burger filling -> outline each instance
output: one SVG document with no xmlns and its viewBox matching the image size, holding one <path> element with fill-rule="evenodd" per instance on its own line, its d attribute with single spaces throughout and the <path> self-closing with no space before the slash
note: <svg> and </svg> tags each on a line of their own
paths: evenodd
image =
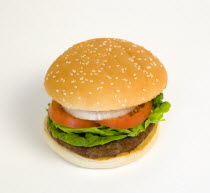
<svg viewBox="0 0 210 193">
<path fill-rule="evenodd" d="M 59 144 L 72 151 L 76 153 L 85 157 L 94 159 L 107 157 L 105 158 L 117 156 L 119 154 L 125 152 L 129 152 L 133 150 L 144 141 L 144 139 L 148 137 L 153 130 L 155 126 L 155 124 L 150 124 L 146 129 L 146 130 L 138 134 L 137 136 L 133 137 L 127 137 L 123 139 L 118 140 L 109 142 L 109 143 L 92 147 L 80 147 L 71 145 L 57 138 L 52 137 L 59 143 Z"/>
<path fill-rule="evenodd" d="M 101 120 L 86 120 L 77 118 L 70 114 L 66 112 L 60 104 L 54 101 L 50 105 L 48 111 L 49 114 L 48 119 L 48 127 L 53 137 L 58 143 L 75 152 L 86 157 L 95 158 L 107 156 L 114 156 L 120 153 L 130 151 L 143 141 L 151 131 L 154 126 L 154 124 L 164 120 L 163 118 L 163 114 L 169 111 L 170 107 L 171 106 L 169 102 L 163 102 L 163 95 L 162 93 L 152 100 L 142 105 L 140 105 L 132 109 L 132 111 L 123 116 Z"/>
</svg>

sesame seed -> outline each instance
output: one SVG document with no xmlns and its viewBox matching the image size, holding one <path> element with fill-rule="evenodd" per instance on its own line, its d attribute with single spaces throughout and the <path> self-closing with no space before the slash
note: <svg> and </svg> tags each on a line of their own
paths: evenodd
<svg viewBox="0 0 210 193">
<path fill-rule="evenodd" d="M 70 92 L 71 95 L 75 93 L 74 92 Z"/>
<path fill-rule="evenodd" d="M 89 82 L 93 82 L 93 80 L 89 80 Z"/>
<path fill-rule="evenodd" d="M 134 77 L 135 80 L 139 78 L 135 77 Z"/>
<path fill-rule="evenodd" d="M 56 78 L 56 76 L 52 76 L 52 78 Z"/>
<path fill-rule="evenodd" d="M 144 92 L 148 90 L 145 89 L 142 89 Z"/>
<path fill-rule="evenodd" d="M 153 61 L 151 57 L 149 57 L 150 61 Z"/>
<path fill-rule="evenodd" d="M 148 58 L 144 58 L 145 62 L 147 59 Z"/>
<path fill-rule="evenodd" d="M 66 93 L 63 93 L 63 95 L 66 95 Z"/>
<path fill-rule="evenodd" d="M 101 102 L 96 102 L 97 105 L 101 104 L 99 103 Z"/>
<path fill-rule="evenodd" d="M 150 69 L 152 67 L 150 66 L 146 66 L 147 69 Z"/>
<path fill-rule="evenodd" d="M 110 83 L 110 85 L 114 85 L 114 83 Z"/>
<path fill-rule="evenodd" d="M 121 104 L 121 106 L 125 106 L 125 104 Z"/>
<path fill-rule="evenodd" d="M 100 82 L 100 84 L 104 84 L 104 82 Z"/>
<path fill-rule="evenodd" d="M 118 77 L 115 77 L 115 79 L 118 79 Z"/>
<path fill-rule="evenodd" d="M 157 82 L 160 80 L 156 79 L 156 83 Z"/>
<path fill-rule="evenodd" d="M 75 84 L 74 88 L 78 88 Z"/>
<path fill-rule="evenodd" d="M 157 85 L 154 83 L 152 83 L 152 85 Z"/>
<path fill-rule="evenodd" d="M 129 58 L 130 61 L 133 62 L 134 62 L 134 59 L 133 58 Z"/>
<path fill-rule="evenodd" d="M 104 87 L 98 87 L 95 89 L 99 90 L 103 88 Z"/>
<path fill-rule="evenodd" d="M 108 75 L 107 76 L 107 77 L 107 78 L 111 79 L 113 78 Z"/>
<path fill-rule="evenodd" d="M 77 80 L 72 80 L 71 83 L 75 83 L 76 81 Z"/>
<path fill-rule="evenodd" d="M 142 71 L 147 74 L 149 73 L 145 70 Z"/>
<path fill-rule="evenodd" d="M 75 73 L 76 73 L 76 70 L 73 69 L 72 72 Z"/>
<path fill-rule="evenodd" d="M 92 94 L 92 92 L 88 92 L 88 94 Z"/>
<path fill-rule="evenodd" d="M 56 90 L 57 94 L 59 91 L 57 88 Z"/>
<path fill-rule="evenodd" d="M 138 60 L 142 60 L 142 58 L 138 58 Z"/>
<path fill-rule="evenodd" d="M 133 74 L 133 76 L 136 76 L 138 74 Z"/>
<path fill-rule="evenodd" d="M 120 92 L 120 90 L 116 90 L 116 92 Z"/>
<path fill-rule="evenodd" d="M 118 103 L 121 103 L 120 99 L 119 101 L 118 99 Z"/>
</svg>

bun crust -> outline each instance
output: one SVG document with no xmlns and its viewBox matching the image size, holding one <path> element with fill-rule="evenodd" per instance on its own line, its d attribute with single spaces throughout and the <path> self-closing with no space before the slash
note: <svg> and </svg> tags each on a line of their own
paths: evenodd
<svg viewBox="0 0 210 193">
<path fill-rule="evenodd" d="M 138 105 L 151 100 L 164 90 L 167 84 L 167 74 L 163 65 L 152 53 L 141 46 L 135 44 L 124 40 L 111 38 L 99 38 L 85 41 L 77 44 L 70 48 L 57 58 L 48 71 L 45 78 L 45 88 L 47 92 L 55 101 L 68 108 L 91 111 L 102 111 L 117 110 Z"/>
<path fill-rule="evenodd" d="M 158 131 L 158 126 L 156 123 L 156 126 L 147 138 L 135 149 L 130 152 L 123 153 L 118 155 L 118 156 L 111 158 L 90 159 L 79 155 L 67 149 L 61 145 L 56 142 L 51 136 L 50 132 L 47 128 L 47 118 L 45 118 L 44 123 L 43 135 L 47 144 L 48 144 L 50 148 L 64 159 L 69 162 L 78 166 L 88 168 L 112 168 L 117 167 L 128 164 L 136 160 L 145 154 L 153 145 L 157 137 Z"/>
</svg>

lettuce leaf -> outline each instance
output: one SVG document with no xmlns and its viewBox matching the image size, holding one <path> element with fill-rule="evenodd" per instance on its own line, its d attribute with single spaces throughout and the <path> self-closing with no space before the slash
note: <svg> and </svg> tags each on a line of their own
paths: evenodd
<svg viewBox="0 0 210 193">
<path fill-rule="evenodd" d="M 147 128 L 148 125 L 152 123 L 157 123 L 161 121 L 165 121 L 165 119 L 163 119 L 163 114 L 169 111 L 169 110 L 171 106 L 172 105 L 168 102 L 164 102 L 162 101 L 164 96 L 163 97 L 163 93 L 162 93 L 159 95 L 154 99 L 153 100 L 153 112 L 152 112 L 144 123 L 144 127 Z"/>
<path fill-rule="evenodd" d="M 145 130 L 148 126 L 149 124 L 153 123 L 157 123 L 161 121 L 164 121 L 163 116 L 163 114 L 169 111 L 171 105 L 167 102 L 163 102 L 163 95 L 162 93 L 156 97 L 153 101 L 153 110 L 146 121 L 143 123 L 132 128 L 126 129 L 116 129 L 104 126 L 93 127 L 89 128 L 82 128 L 76 129 L 68 127 L 66 127 L 57 123 L 50 119 L 50 116 L 48 119 L 48 128 L 51 132 L 53 136 L 54 137 L 59 139 L 69 144 L 76 146 L 87 147 L 91 147 L 99 145 L 103 145 L 112 141 L 118 140 L 127 137 L 134 137 Z"/>
</svg>

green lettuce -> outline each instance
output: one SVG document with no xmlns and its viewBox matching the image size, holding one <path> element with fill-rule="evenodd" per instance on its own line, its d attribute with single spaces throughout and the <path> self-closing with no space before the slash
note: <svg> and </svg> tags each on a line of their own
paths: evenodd
<svg viewBox="0 0 210 193">
<path fill-rule="evenodd" d="M 118 140 L 127 137 L 135 137 L 141 132 L 145 131 L 149 124 L 153 123 L 157 123 L 161 121 L 164 121 L 163 116 L 163 114 L 169 111 L 171 105 L 167 102 L 163 102 L 163 95 L 162 93 L 156 97 L 153 101 L 153 110 L 145 122 L 132 128 L 126 129 L 116 129 L 104 126 L 93 127 L 89 128 L 82 128 L 76 129 L 68 127 L 66 127 L 55 122 L 49 117 L 48 120 L 48 128 L 51 132 L 53 136 L 54 137 L 59 139 L 69 144 L 76 146 L 87 147 L 91 147 L 99 145 L 103 145 L 112 141 Z"/>
</svg>

